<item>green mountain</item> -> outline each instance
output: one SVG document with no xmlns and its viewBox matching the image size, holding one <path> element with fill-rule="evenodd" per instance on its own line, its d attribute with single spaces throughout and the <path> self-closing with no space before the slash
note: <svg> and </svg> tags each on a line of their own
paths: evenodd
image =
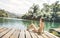
<svg viewBox="0 0 60 38">
<path fill-rule="evenodd" d="M 18 16 L 14 14 L 4 10 L 0 9 L 0 17 L 6 17 L 10 18 L 8 17 L 13 18 L 17 18 Z"/>
</svg>

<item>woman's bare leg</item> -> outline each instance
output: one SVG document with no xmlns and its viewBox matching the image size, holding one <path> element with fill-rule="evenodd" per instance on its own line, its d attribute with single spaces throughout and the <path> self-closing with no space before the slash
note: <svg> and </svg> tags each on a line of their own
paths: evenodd
<svg viewBox="0 0 60 38">
<path fill-rule="evenodd" d="M 38 32 L 38 31 L 35 25 L 33 23 L 30 25 L 29 26 L 27 30 L 29 30 L 29 29 L 33 31 L 34 32 Z"/>
</svg>

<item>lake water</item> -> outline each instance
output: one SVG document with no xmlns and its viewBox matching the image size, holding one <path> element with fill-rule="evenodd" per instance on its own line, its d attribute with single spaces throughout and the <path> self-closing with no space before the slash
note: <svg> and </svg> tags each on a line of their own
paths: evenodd
<svg viewBox="0 0 60 38">
<path fill-rule="evenodd" d="M 5 18 L 0 18 L 0 27 L 3 27 L 12 28 L 12 27 L 17 29 L 21 29 L 22 30 L 27 29 L 27 25 L 28 26 L 31 24 L 32 20 L 28 20 L 18 19 L 13 18 L 15 19 L 7 18 L 9 19 Z M 45 22 L 45 25 L 44 30 L 48 30 L 47 31 L 51 28 L 60 28 L 60 23 L 50 22 Z M 33 22 L 36 26 L 37 28 L 39 24 L 39 21 L 33 21 Z"/>
</svg>

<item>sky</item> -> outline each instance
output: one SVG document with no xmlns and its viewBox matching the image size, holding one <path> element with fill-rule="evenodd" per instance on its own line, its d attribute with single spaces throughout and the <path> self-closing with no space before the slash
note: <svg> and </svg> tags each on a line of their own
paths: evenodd
<svg viewBox="0 0 60 38">
<path fill-rule="evenodd" d="M 17 15 L 24 14 L 28 11 L 28 10 L 33 4 L 34 3 L 39 5 L 41 9 L 43 7 L 43 3 L 46 3 L 51 4 L 55 2 L 56 1 L 60 1 L 60 0 L 0 0 L 0 9 L 3 9 L 12 13 Z"/>
</svg>

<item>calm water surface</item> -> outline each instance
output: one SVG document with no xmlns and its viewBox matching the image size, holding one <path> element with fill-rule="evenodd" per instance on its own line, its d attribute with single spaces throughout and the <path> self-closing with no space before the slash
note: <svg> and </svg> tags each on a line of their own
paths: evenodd
<svg viewBox="0 0 60 38">
<path fill-rule="evenodd" d="M 3 27 L 12 28 L 12 27 L 17 29 L 21 29 L 22 30 L 27 29 L 27 27 L 31 24 L 32 20 L 28 20 L 16 19 L 9 19 L 11 18 L 8 19 L 4 18 L 0 18 L 0 27 Z M 60 28 L 60 23 L 50 22 L 45 22 L 45 26 L 44 29 L 48 31 L 50 28 Z M 39 21 L 33 21 L 33 22 L 36 26 L 37 28 L 39 24 Z"/>
</svg>

